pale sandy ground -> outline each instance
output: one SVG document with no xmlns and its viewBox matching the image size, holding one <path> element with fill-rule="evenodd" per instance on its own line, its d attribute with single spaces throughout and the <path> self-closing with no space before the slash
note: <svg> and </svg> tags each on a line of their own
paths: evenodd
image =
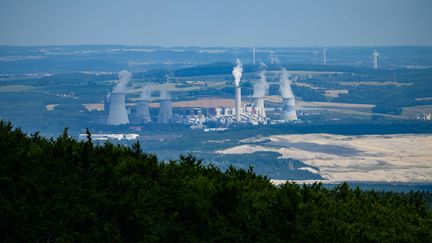
<svg viewBox="0 0 432 243">
<path fill-rule="evenodd" d="M 361 81 L 359 82 L 339 82 L 340 85 L 351 86 L 361 86 L 359 85 L 366 86 L 397 86 L 395 87 L 410 86 L 414 84 L 410 82 L 408 83 L 394 82 L 390 82 L 366 81 Z"/>
<path fill-rule="evenodd" d="M 51 111 L 53 111 L 55 108 L 56 106 L 57 108 L 58 104 L 48 104 L 50 105 L 46 105 L 46 110 Z"/>
<path fill-rule="evenodd" d="M 216 152 L 226 154 L 238 154 L 251 153 L 259 151 L 271 151 L 280 153 L 282 158 L 292 158 L 300 160 L 306 164 L 319 168 L 319 172 L 310 167 L 303 167 L 302 170 L 318 173 L 324 178 L 331 181 L 375 181 L 398 182 L 432 182 L 432 135 L 380 135 L 346 136 L 327 134 L 306 134 L 302 135 L 280 135 L 267 137 L 272 141 L 261 145 L 245 144 Z"/>
</svg>

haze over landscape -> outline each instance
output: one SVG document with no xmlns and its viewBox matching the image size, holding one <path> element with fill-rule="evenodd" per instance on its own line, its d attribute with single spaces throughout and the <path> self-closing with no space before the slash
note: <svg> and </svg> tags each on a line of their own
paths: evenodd
<svg viewBox="0 0 432 243">
<path fill-rule="evenodd" d="M 428 0 L 325 0 L 283 1 L 137 0 L 53 1 L 0 0 L 0 161 L 0 241 L 25 242 L 53 241 L 122 242 L 432 242 L 432 21 L 432 2 Z"/>
</svg>

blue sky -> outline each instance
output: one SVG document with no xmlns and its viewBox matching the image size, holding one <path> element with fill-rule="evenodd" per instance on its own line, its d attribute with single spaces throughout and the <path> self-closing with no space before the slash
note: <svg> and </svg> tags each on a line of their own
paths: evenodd
<svg viewBox="0 0 432 243">
<path fill-rule="evenodd" d="M 182 46 L 188 45 L 209 46 L 370 46 L 397 45 L 432 45 L 432 0 L 0 0 L 0 44 L 15 45 L 84 44 L 108 44 Z"/>
</svg>

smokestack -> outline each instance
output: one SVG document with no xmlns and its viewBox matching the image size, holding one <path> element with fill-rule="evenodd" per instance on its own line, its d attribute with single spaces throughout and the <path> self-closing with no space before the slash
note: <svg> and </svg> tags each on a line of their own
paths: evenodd
<svg viewBox="0 0 432 243">
<path fill-rule="evenodd" d="M 283 68 L 282 73 L 280 80 L 280 89 L 281 95 L 283 100 L 282 105 L 281 119 L 285 121 L 292 121 L 297 120 L 297 117 L 295 107 L 295 98 L 291 88 L 291 81 L 288 76 L 288 72 L 284 69 Z"/>
<path fill-rule="evenodd" d="M 157 123 L 164 124 L 166 124 L 171 123 L 173 116 L 172 110 L 171 97 L 167 91 L 163 90 L 160 91 L 160 97 L 161 99 L 160 104 L 160 108 Z"/>
<path fill-rule="evenodd" d="M 269 87 L 269 85 L 266 80 L 265 71 L 266 70 L 262 70 L 259 74 L 260 78 L 255 84 L 254 86 L 254 90 L 253 97 L 255 100 L 255 104 L 254 104 L 257 116 L 266 117 L 264 105 L 264 97 L 266 94 Z M 265 64 L 261 63 L 261 67 L 265 69 Z"/>
<path fill-rule="evenodd" d="M 125 104 L 125 93 L 111 93 L 110 97 L 109 116 L 108 114 L 107 124 L 110 125 L 117 125 L 128 124 L 129 122 Z"/>
<path fill-rule="evenodd" d="M 241 120 L 241 93 L 240 82 L 242 75 L 243 70 L 242 65 L 239 59 L 237 59 L 236 62 L 237 64 L 233 69 L 232 73 L 235 79 L 234 81 L 235 85 L 235 110 L 236 108 L 235 115 L 236 121 L 238 124 Z"/>
</svg>

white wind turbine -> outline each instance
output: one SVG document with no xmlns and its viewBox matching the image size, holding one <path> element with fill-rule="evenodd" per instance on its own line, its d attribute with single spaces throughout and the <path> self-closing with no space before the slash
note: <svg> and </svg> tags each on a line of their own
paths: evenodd
<svg viewBox="0 0 432 243">
<path fill-rule="evenodd" d="M 322 48 L 323 56 L 323 65 L 326 65 L 327 61 L 327 54 L 328 48 Z"/>
<path fill-rule="evenodd" d="M 381 57 L 381 54 L 375 49 L 373 52 L 372 56 L 373 60 L 373 67 L 374 69 L 378 69 L 378 58 Z"/>
</svg>

